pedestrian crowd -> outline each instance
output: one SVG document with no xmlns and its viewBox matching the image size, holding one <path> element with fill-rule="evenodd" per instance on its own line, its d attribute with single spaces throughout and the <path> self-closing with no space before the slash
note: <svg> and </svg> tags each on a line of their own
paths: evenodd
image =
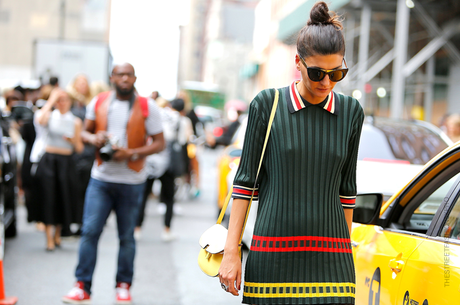
<svg viewBox="0 0 460 305">
<path fill-rule="evenodd" d="M 86 304 L 90 301 L 92 279 L 97 257 L 98 242 L 106 221 L 111 213 L 115 213 L 120 244 L 116 277 L 116 303 L 128 304 L 132 301 L 129 291 L 132 282 L 135 251 L 135 240 L 140 238 L 145 209 L 155 181 L 161 181 L 159 199 L 164 215 L 164 230 L 161 235 L 163 241 L 168 242 L 176 238 L 171 229 L 175 196 L 179 180 L 188 185 L 191 197 L 199 196 L 199 168 L 195 149 L 190 153 L 196 134 L 196 126 L 199 122 L 193 111 L 188 95 L 182 91 L 171 102 L 165 99 L 155 90 L 149 98 L 139 96 L 134 85 L 136 80 L 135 69 L 130 63 L 114 65 L 110 80 L 112 86 L 99 82 L 90 83 L 85 74 L 78 74 L 68 86 L 63 89 L 57 77 L 52 77 L 38 89 L 26 89 L 19 86 L 2 92 L 6 104 L 2 111 L 2 123 L 3 135 L 11 137 L 14 143 L 22 142 L 24 147 L 18 166 L 18 182 L 28 214 L 27 221 L 37 223 L 37 229 L 45 232 L 45 249 L 49 254 L 60 248 L 63 236 L 79 237 L 78 263 L 75 271 L 76 285 L 61 299 L 66 303 Z"/>
</svg>

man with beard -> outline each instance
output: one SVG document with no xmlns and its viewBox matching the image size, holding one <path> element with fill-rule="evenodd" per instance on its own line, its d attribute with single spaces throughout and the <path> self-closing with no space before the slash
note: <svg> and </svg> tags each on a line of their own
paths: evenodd
<svg viewBox="0 0 460 305">
<path fill-rule="evenodd" d="M 75 274 L 77 282 L 74 288 L 62 299 L 64 303 L 79 304 L 88 304 L 90 300 L 92 277 L 96 262 L 98 241 L 109 214 L 113 209 L 116 214 L 119 240 L 118 268 L 116 278 L 116 304 L 131 304 L 129 289 L 132 283 L 135 251 L 135 242 L 133 234 L 140 207 L 146 176 L 144 169 L 145 156 L 161 151 L 165 147 L 162 129 L 161 117 L 157 107 L 153 100 L 141 97 L 135 93 L 134 84 L 136 80 L 135 72 L 132 65 L 125 63 L 114 67 L 110 80 L 116 90 L 99 94 L 90 103 L 87 107 L 85 122 L 85 130 L 82 135 L 84 142 L 89 143 L 97 147 L 96 159 L 91 172 L 91 179 L 87 187 L 83 217 L 83 222 L 79 250 L 79 260 Z M 105 154 L 101 154 L 103 150 L 109 151 Z"/>
</svg>

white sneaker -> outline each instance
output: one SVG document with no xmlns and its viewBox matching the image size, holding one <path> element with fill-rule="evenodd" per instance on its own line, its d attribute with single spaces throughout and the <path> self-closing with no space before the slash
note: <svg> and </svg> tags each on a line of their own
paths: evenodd
<svg viewBox="0 0 460 305">
<path fill-rule="evenodd" d="M 174 215 L 181 216 L 183 215 L 183 210 L 181 206 L 175 205 L 173 207 L 173 211 Z"/>
<path fill-rule="evenodd" d="M 75 285 L 69 292 L 69 293 L 62 298 L 62 302 L 69 304 L 91 304 L 90 295 L 84 290 L 84 286 L 83 282 L 79 281 Z"/>
<path fill-rule="evenodd" d="M 132 304 L 131 299 L 130 290 L 129 292 L 130 284 L 126 283 L 117 283 L 116 290 L 116 300 L 115 304 Z"/>
<path fill-rule="evenodd" d="M 176 236 L 172 233 L 170 232 L 172 231 L 163 231 L 161 237 L 162 240 L 166 242 L 169 242 L 174 240 L 178 237 Z"/>
<path fill-rule="evenodd" d="M 141 237 L 142 234 L 140 229 L 135 229 L 134 232 L 134 238 L 137 242 L 138 241 L 142 238 Z"/>
<path fill-rule="evenodd" d="M 166 211 L 166 204 L 162 203 L 159 203 L 158 206 L 158 213 L 161 215 L 165 215 Z"/>
<path fill-rule="evenodd" d="M 194 186 L 193 188 L 192 186 L 189 192 L 189 198 L 191 199 L 195 199 L 200 195 L 200 191 L 199 188 L 198 188 Z"/>
</svg>

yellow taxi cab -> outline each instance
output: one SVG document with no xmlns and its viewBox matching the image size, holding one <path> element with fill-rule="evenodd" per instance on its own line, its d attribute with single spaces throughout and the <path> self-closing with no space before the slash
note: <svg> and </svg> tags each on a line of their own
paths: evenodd
<svg viewBox="0 0 460 305">
<path fill-rule="evenodd" d="M 228 178 L 229 174 L 233 169 L 238 167 L 241 155 L 242 149 L 242 142 L 237 142 L 225 148 L 219 160 L 217 165 L 218 171 L 218 194 L 217 202 L 219 210 L 223 207 L 229 188 Z"/>
<path fill-rule="evenodd" d="M 236 170 L 238 167 L 241 155 L 247 123 L 247 119 L 242 119 L 241 124 L 232 139 L 232 144 L 226 147 L 218 160 L 217 169 L 218 167 L 218 181 L 217 200 L 217 204 L 220 211 L 224 203 L 232 182 L 229 177 L 231 172 Z M 233 178 L 233 175 L 230 177 Z"/>
<path fill-rule="evenodd" d="M 382 205 L 383 194 L 358 194 L 353 220 L 353 227 L 351 239 L 356 269 L 356 304 L 364 305 L 412 305 L 416 304 L 425 305 L 447 305 L 460 304 L 460 142 L 445 149 L 424 166 L 422 170 L 409 183 Z"/>
</svg>

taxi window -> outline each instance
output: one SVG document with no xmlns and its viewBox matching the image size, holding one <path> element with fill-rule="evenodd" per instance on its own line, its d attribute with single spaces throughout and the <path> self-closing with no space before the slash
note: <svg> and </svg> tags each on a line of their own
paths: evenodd
<svg viewBox="0 0 460 305">
<path fill-rule="evenodd" d="M 395 229 L 422 234 L 426 234 L 436 213 L 453 186 L 457 184 L 457 180 L 460 175 L 458 172 L 457 166 L 452 166 L 442 172 L 424 186 L 418 193 L 406 206 L 400 216 L 398 223 L 393 223 L 392 227 Z"/>
<path fill-rule="evenodd" d="M 423 233 L 424 235 L 430 226 L 433 219 L 438 209 L 451 188 L 454 184 L 460 174 L 458 174 L 448 180 L 437 188 L 424 200 L 420 204 L 414 211 L 409 220 L 405 225 L 405 229 L 412 232 Z"/>
<path fill-rule="evenodd" d="M 440 234 L 441 237 L 454 239 L 459 240 L 460 240 L 460 198 L 458 198 L 454 206 L 448 216 L 446 221 Z"/>
<path fill-rule="evenodd" d="M 460 174 L 458 174 L 453 177 L 449 179 L 446 183 L 443 184 L 427 197 L 414 212 L 414 214 L 427 214 L 434 215 L 445 197 L 455 182 L 458 178 Z"/>
</svg>

